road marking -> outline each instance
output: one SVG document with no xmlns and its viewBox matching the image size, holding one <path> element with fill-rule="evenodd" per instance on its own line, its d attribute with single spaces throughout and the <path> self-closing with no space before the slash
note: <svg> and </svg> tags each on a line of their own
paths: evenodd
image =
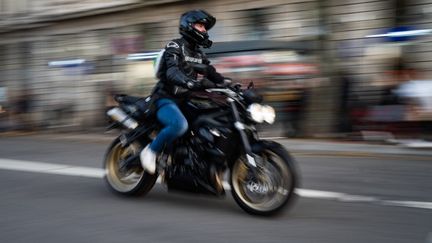
<svg viewBox="0 0 432 243">
<path fill-rule="evenodd" d="M 386 205 L 395 206 L 409 207 L 416 208 L 431 209 L 432 211 L 432 202 L 428 202 L 412 201 L 384 201 L 380 204 Z"/>
<path fill-rule="evenodd" d="M 6 159 L 0 159 L 0 169 L 9 170 L 31 172 L 50 174 L 60 175 L 75 176 L 93 178 L 101 178 L 105 175 L 103 169 L 87 167 L 67 165 L 50 163 L 29 161 Z M 414 208 L 427 209 L 432 210 L 432 202 L 410 201 L 388 200 L 384 200 L 374 197 L 355 195 L 345 193 L 328 191 L 305 189 L 297 188 L 295 192 L 301 197 L 308 198 L 334 200 L 344 202 L 356 202 L 371 203 L 386 206 L 394 206 Z M 226 190 L 231 190 L 229 183 L 225 181 L 223 184 Z M 158 180 L 159 184 L 160 180 Z"/>
<path fill-rule="evenodd" d="M 342 201 L 345 202 L 371 202 L 369 203 L 381 201 L 377 198 L 373 197 L 356 195 L 352 195 L 344 193 L 335 192 L 327 191 L 312 190 L 306 189 L 296 189 L 296 192 L 299 196 L 309 198 L 329 199 Z"/>
<path fill-rule="evenodd" d="M 21 171 L 41 173 L 61 175 L 78 176 L 94 178 L 103 178 L 104 172 L 102 169 L 86 167 L 75 166 L 58 164 L 39 162 L 28 161 L 5 159 L 0 159 L 0 169 Z"/>
</svg>

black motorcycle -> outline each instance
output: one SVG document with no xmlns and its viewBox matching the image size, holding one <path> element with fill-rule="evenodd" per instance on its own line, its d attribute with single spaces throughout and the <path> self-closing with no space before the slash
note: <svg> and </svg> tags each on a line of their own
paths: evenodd
<svg viewBox="0 0 432 243">
<path fill-rule="evenodd" d="M 156 119 L 151 97 L 142 98 L 123 95 L 114 96 L 119 105 L 106 112 L 113 122 L 110 128 L 119 128 L 123 132 L 112 143 L 107 152 L 104 161 L 105 175 L 104 179 L 111 190 L 122 195 L 133 196 L 144 195 L 150 191 L 159 177 L 169 190 L 177 190 L 219 196 L 225 196 L 225 190 L 230 190 L 235 200 L 242 209 L 251 214 L 262 215 L 271 215 L 282 210 L 294 197 L 298 179 L 295 162 L 284 147 L 273 141 L 260 140 L 255 125 L 259 123 L 273 123 L 276 114 L 272 107 L 261 104 L 262 100 L 251 83 L 245 90 L 238 85 L 218 87 L 211 85 L 200 91 L 189 92 L 187 101 L 179 106 L 188 121 L 189 129 L 185 135 L 166 147 L 158 157 L 156 173 L 152 175 L 145 172 L 141 166 L 139 155 L 140 151 L 151 142 L 162 127 Z"/>
</svg>

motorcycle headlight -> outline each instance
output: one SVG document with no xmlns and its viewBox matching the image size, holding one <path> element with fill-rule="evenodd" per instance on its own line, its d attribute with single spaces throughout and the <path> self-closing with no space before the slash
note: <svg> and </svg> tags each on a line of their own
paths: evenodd
<svg viewBox="0 0 432 243">
<path fill-rule="evenodd" d="M 265 105 L 261 105 L 257 103 L 254 103 L 249 106 L 247 110 L 248 110 L 249 114 L 252 119 L 253 120 L 258 123 L 266 122 L 270 124 L 272 124 L 275 120 L 275 111 L 271 106 Z"/>
</svg>

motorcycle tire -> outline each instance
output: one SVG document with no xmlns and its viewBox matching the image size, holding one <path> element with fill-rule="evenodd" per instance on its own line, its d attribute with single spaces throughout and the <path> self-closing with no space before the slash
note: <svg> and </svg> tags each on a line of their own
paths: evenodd
<svg viewBox="0 0 432 243">
<path fill-rule="evenodd" d="M 110 190 L 117 194 L 125 196 L 142 196 L 148 193 L 153 187 L 158 177 L 157 173 L 153 174 L 150 174 L 144 171 L 140 165 L 135 166 L 127 171 L 122 171 L 120 168 L 120 161 L 123 160 L 140 152 L 143 147 L 141 144 L 133 143 L 126 147 L 123 147 L 118 137 L 112 143 L 105 154 L 103 167 L 105 171 L 104 180 Z"/>
<path fill-rule="evenodd" d="M 232 195 L 238 205 L 249 214 L 265 216 L 270 216 L 280 212 L 296 198 L 295 189 L 298 185 L 298 175 L 295 162 L 286 149 L 281 145 L 275 142 L 269 141 L 260 141 L 252 146 L 253 152 L 263 158 L 262 169 L 259 178 L 251 172 L 249 165 L 247 163 L 245 156 L 242 156 L 234 162 L 231 168 L 230 179 L 230 183 Z"/>
</svg>

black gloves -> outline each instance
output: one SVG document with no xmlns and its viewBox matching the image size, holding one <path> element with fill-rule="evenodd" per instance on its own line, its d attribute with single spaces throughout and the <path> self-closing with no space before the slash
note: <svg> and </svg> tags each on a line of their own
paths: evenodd
<svg viewBox="0 0 432 243">
<path fill-rule="evenodd" d="M 224 78 L 222 83 L 216 83 L 206 78 L 202 78 L 204 79 L 197 81 L 199 80 L 189 79 L 186 83 L 186 84 L 187 89 L 194 91 L 195 90 L 199 90 L 209 88 L 224 88 L 231 87 L 239 90 L 241 86 L 239 83 L 233 84 L 231 79 L 229 78 Z"/>
<path fill-rule="evenodd" d="M 235 83 L 230 85 L 231 89 L 235 91 L 236 92 L 242 91 L 241 90 L 241 86 L 243 86 L 239 83 Z"/>
<path fill-rule="evenodd" d="M 206 75 L 208 79 L 209 79 L 215 83 L 219 83 L 219 84 L 224 82 L 224 77 L 219 73 L 216 70 L 212 65 L 208 65 L 207 70 L 207 75 Z"/>
<path fill-rule="evenodd" d="M 191 90 L 197 90 L 201 88 L 202 87 L 201 82 L 200 82 L 196 80 L 191 79 L 187 81 L 186 84 L 187 88 Z"/>
</svg>

